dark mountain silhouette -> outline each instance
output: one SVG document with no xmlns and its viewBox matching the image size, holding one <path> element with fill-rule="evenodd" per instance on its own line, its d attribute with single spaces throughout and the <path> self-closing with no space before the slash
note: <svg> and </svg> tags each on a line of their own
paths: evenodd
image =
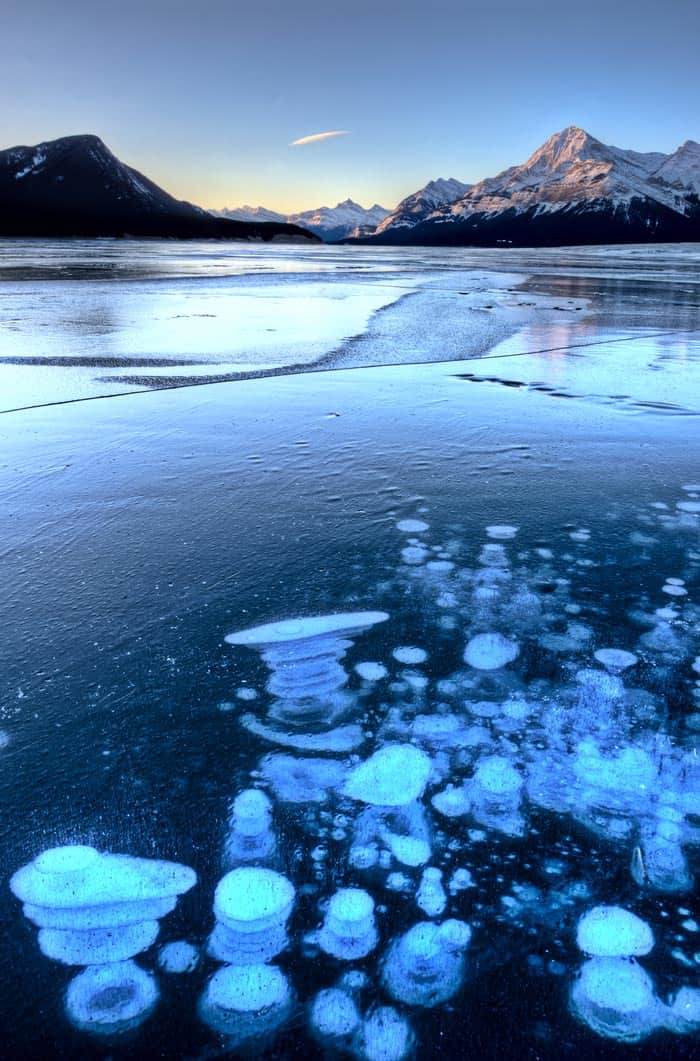
<svg viewBox="0 0 700 1061">
<path fill-rule="evenodd" d="M 282 223 L 240 222 L 217 217 L 190 203 L 176 199 L 142 174 L 120 161 L 96 135 L 78 135 L 45 142 L 32 147 L 18 146 L 0 152 L 0 237 L 109 237 L 208 238 L 236 240 L 317 239 L 314 235 L 298 226 Z"/>
</svg>

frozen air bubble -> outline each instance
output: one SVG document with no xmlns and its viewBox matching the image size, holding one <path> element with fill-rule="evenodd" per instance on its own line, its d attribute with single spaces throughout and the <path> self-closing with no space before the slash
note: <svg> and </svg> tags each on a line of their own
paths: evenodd
<svg viewBox="0 0 700 1061">
<path fill-rule="evenodd" d="M 445 910 L 447 903 L 447 897 L 442 884 L 442 871 L 435 867 L 429 867 L 424 870 L 418 890 L 416 900 L 418 907 L 430 918 L 439 917 Z"/>
<path fill-rule="evenodd" d="M 199 952 L 197 947 L 184 940 L 169 942 L 162 946 L 158 953 L 158 964 L 160 969 L 166 973 L 173 974 L 183 974 L 193 972 L 199 963 Z"/>
<path fill-rule="evenodd" d="M 356 888 L 344 888 L 335 893 L 330 900 L 322 928 L 319 934 L 319 944 L 325 952 L 341 960 L 356 960 L 366 956 L 376 945 L 378 937 L 374 921 L 374 900 L 365 890 Z"/>
<path fill-rule="evenodd" d="M 700 1026 L 700 989 L 684 986 L 676 994 L 666 1012 L 665 1025 L 672 1031 L 678 1034 L 686 1034 L 697 1030 Z"/>
<path fill-rule="evenodd" d="M 440 926 L 430 922 L 421 922 L 415 925 L 391 944 L 386 957 L 382 977 L 385 988 L 393 998 L 409 1005 L 417 1005 L 430 1008 L 451 998 L 461 986 L 464 970 L 463 952 L 468 945 L 472 931 L 464 922 L 446 921 Z"/>
<path fill-rule="evenodd" d="M 197 879 L 196 873 L 188 867 L 177 863 L 102 853 L 83 845 L 69 845 L 47 850 L 15 873 L 9 884 L 14 895 L 23 902 L 25 915 L 41 928 L 84 932 L 155 921 L 173 909 L 179 896 L 193 887 Z"/>
<path fill-rule="evenodd" d="M 454 895 L 462 891 L 476 886 L 471 873 L 467 868 L 460 867 L 455 869 L 450 879 L 448 886 L 450 894 Z"/>
<path fill-rule="evenodd" d="M 520 650 L 518 644 L 499 633 L 483 633 L 471 638 L 466 647 L 464 654 L 464 661 L 475 669 L 484 670 L 493 670 L 502 668 L 517 658 Z"/>
<path fill-rule="evenodd" d="M 227 635 L 224 640 L 234 647 L 242 646 L 258 650 L 271 671 L 266 687 L 271 694 L 282 701 L 288 701 L 293 705 L 299 701 L 324 699 L 338 693 L 347 682 L 347 675 L 341 663 L 350 644 L 347 638 L 360 633 L 388 619 L 387 613 L 379 611 L 367 611 L 294 618 L 247 629 Z M 326 705 L 326 714 L 331 725 L 338 710 L 329 712 Z"/>
<path fill-rule="evenodd" d="M 340 788 L 345 780 L 348 768 L 343 764 L 333 760 L 317 758 L 298 758 L 280 753 L 267 755 L 260 763 L 261 772 L 272 788 L 277 798 L 284 802 L 298 803 L 323 802 L 327 799 L 329 791 Z"/>
<path fill-rule="evenodd" d="M 240 867 L 225 875 L 216 888 L 214 900 L 215 927 L 209 939 L 208 951 L 215 959 L 235 965 L 249 965 L 269 961 L 285 947 L 287 942 L 286 925 L 294 903 L 295 889 L 287 878 L 273 870 L 255 867 Z"/>
<path fill-rule="evenodd" d="M 662 592 L 668 595 L 677 597 L 687 596 L 687 591 L 683 586 L 679 586 L 674 584 L 666 583 L 662 588 Z"/>
<path fill-rule="evenodd" d="M 423 792 L 431 772 L 431 760 L 424 752 L 408 744 L 388 745 L 376 752 L 368 759 L 351 770 L 343 790 L 345 795 L 371 805 L 390 806 L 403 806 L 419 798 Z"/>
<path fill-rule="evenodd" d="M 397 529 L 403 533 L 421 533 L 429 529 L 429 524 L 423 521 L 414 519 L 399 520 L 396 525 Z"/>
<path fill-rule="evenodd" d="M 453 570 L 455 566 L 454 562 L 447 559 L 438 559 L 430 561 L 426 564 L 426 568 L 432 572 L 446 574 Z"/>
<path fill-rule="evenodd" d="M 356 664 L 355 669 L 356 673 L 365 681 L 373 682 L 381 680 L 387 676 L 388 672 L 387 668 L 381 663 L 371 661 L 367 661 Z"/>
<path fill-rule="evenodd" d="M 400 646 L 393 651 L 393 657 L 399 662 L 403 664 L 410 665 L 420 664 L 426 661 L 428 657 L 428 653 L 421 648 L 409 646 Z"/>
<path fill-rule="evenodd" d="M 486 527 L 486 532 L 489 538 L 497 540 L 510 540 L 514 538 L 518 532 L 519 528 L 515 526 L 505 525 L 492 525 Z"/>
<path fill-rule="evenodd" d="M 264 964 L 243 966 L 224 966 L 211 977 L 199 1002 L 199 1014 L 205 1024 L 228 1037 L 228 1050 L 248 1040 L 271 1034 L 285 1021 L 291 1009 L 292 993 L 287 977 L 277 967 Z"/>
<path fill-rule="evenodd" d="M 159 994 L 155 978 L 132 961 L 123 961 L 114 963 L 89 966 L 69 983 L 66 995 L 66 1013 L 71 1023 L 78 1029 L 104 1035 L 123 1033 L 140 1025 L 153 1010 L 159 998 Z"/>
<path fill-rule="evenodd" d="M 424 563 L 429 555 L 429 553 L 426 549 L 416 546 L 406 546 L 401 552 L 402 561 L 408 565 L 418 566 Z"/>
<path fill-rule="evenodd" d="M 360 1057 L 365 1061 L 403 1061 L 411 1051 L 413 1040 L 412 1032 L 409 1024 L 396 1010 L 390 1007 L 383 1006 L 375 1009 L 364 1021 L 361 1036 Z"/>
<path fill-rule="evenodd" d="M 258 694 L 255 689 L 247 687 L 241 687 L 237 689 L 235 694 L 238 699 L 244 701 L 253 701 L 258 698 Z"/>
<path fill-rule="evenodd" d="M 312 1032 L 321 1039 L 349 1039 L 356 1030 L 360 1022 L 360 1015 L 353 999 L 347 992 L 338 988 L 331 988 L 320 991 L 313 1000 L 310 1017 Z"/>
<path fill-rule="evenodd" d="M 650 977 L 635 961 L 622 958 L 595 957 L 584 963 L 572 989 L 571 1003 L 574 1014 L 601 1036 L 622 1042 L 637 1042 L 652 1033 L 663 1020 L 662 1007 L 654 992 L 653 984 Z"/>
<path fill-rule="evenodd" d="M 136 924 L 84 930 L 69 929 L 65 930 L 48 928 L 39 930 L 38 941 L 41 952 L 47 957 L 68 965 L 95 965 L 126 960 L 149 948 L 157 938 L 159 930 L 158 921 L 146 920 Z"/>
<path fill-rule="evenodd" d="M 681 501 L 676 504 L 676 508 L 680 511 L 693 514 L 700 513 L 700 501 Z"/>
<path fill-rule="evenodd" d="M 638 663 L 638 657 L 632 653 L 624 650 L 612 648 L 603 648 L 598 650 L 594 654 L 594 658 L 612 673 L 619 673 L 628 668 Z"/>
<path fill-rule="evenodd" d="M 652 931 L 648 924 L 626 909 L 616 906 L 596 906 L 581 917 L 577 926 L 577 944 L 584 953 L 597 957 L 621 958 L 644 955 L 650 952 L 655 944 Z"/>
<path fill-rule="evenodd" d="M 247 789 L 240 793 L 234 801 L 225 846 L 225 861 L 231 866 L 241 863 L 263 860 L 270 857 L 276 846 L 276 838 L 271 826 L 271 803 L 265 793 L 256 789 Z"/>
</svg>

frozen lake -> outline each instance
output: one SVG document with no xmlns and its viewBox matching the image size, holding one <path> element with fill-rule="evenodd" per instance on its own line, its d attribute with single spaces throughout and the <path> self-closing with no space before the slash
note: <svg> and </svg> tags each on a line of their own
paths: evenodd
<svg viewBox="0 0 700 1061">
<path fill-rule="evenodd" d="M 0 415 L 0 513 L 5 603 L 0 674 L 4 968 L 1 1009 L 7 1056 L 73 1058 L 355 1057 L 360 1061 L 418 1058 L 694 1058 L 700 1045 L 700 440 L 700 283 L 697 248 L 616 248 L 520 253 L 190 247 L 107 244 L 0 251 L 1 407 L 36 406 Z M 207 378 L 290 368 L 295 372 L 218 384 Z"/>
<path fill-rule="evenodd" d="M 696 327 L 700 292 L 700 247 L 602 248 L 529 251 L 402 249 L 314 246 L 310 248 L 116 241 L 2 241 L 0 245 L 0 410 L 139 390 L 310 369 L 453 360 L 484 356 L 509 338 L 511 352 L 586 345 L 604 338 L 662 334 Z"/>
</svg>

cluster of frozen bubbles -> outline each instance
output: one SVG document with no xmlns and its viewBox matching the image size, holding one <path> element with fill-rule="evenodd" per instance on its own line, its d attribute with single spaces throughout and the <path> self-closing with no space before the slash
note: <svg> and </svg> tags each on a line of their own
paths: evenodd
<svg viewBox="0 0 700 1061">
<path fill-rule="evenodd" d="M 569 969 L 569 1012 L 601 1037 L 634 1043 L 654 1033 L 694 1034 L 700 1030 L 700 952 L 689 956 L 678 943 L 700 930 L 688 907 L 678 906 L 685 931 L 670 942 L 629 906 L 693 892 L 692 850 L 700 844 L 700 766 L 694 736 L 700 728 L 700 613 L 688 589 L 689 574 L 700 562 L 697 545 L 700 487 L 691 486 L 675 512 L 660 504 L 641 521 L 686 536 L 684 572 L 659 583 L 659 603 L 644 597 L 628 614 L 640 631 L 632 644 L 600 645 L 550 547 L 516 554 L 518 527 L 490 525 L 473 566 L 459 563 L 459 542 L 429 543 L 429 525 L 418 518 L 396 524 L 403 537 L 399 580 L 434 626 L 431 651 L 413 644 L 391 645 L 382 658 L 343 665 L 353 641 L 371 629 L 385 637 L 391 628 L 386 611 L 358 611 L 285 620 L 234 632 L 225 641 L 258 652 L 268 668 L 265 693 L 244 682 L 238 688 L 239 724 L 268 748 L 233 801 L 222 853 L 224 873 L 215 890 L 207 940 L 170 940 L 156 952 L 161 973 L 191 974 L 205 957 L 217 965 L 197 998 L 198 1017 L 236 1050 L 261 1051 L 301 1008 L 288 970 L 307 960 L 328 971 L 328 982 L 303 1004 L 309 1033 L 325 1047 L 368 1061 L 402 1061 L 418 1048 L 411 1012 L 438 1007 L 457 997 L 470 977 L 470 952 L 489 950 L 487 910 L 472 898 L 480 884 L 469 850 L 492 847 L 500 867 L 528 862 L 518 842 L 537 833 L 538 814 L 588 833 L 626 868 L 626 902 L 598 901 L 592 880 L 561 880 L 565 860 L 551 856 L 544 865 L 545 886 L 512 881 L 491 915 L 517 929 L 552 916 L 577 958 Z M 45 956 L 82 969 L 67 986 L 66 1015 L 78 1028 L 109 1036 L 137 1026 L 155 1009 L 159 995 L 156 974 L 134 960 L 155 944 L 160 921 L 198 880 L 194 870 L 176 863 L 103 853 L 80 844 L 46 850 L 12 876 L 11 888 L 36 926 Z M 566 575 L 589 568 L 590 531 L 570 526 Z M 685 689 L 687 739 L 673 731 L 666 689 Z M 665 990 L 649 956 L 664 949 L 682 970 Z M 436 678 L 427 673 L 441 651 L 453 652 L 458 642 L 459 667 Z M 285 838 L 290 826 L 299 826 L 309 849 L 293 861 Z M 313 895 L 317 920 L 289 929 L 302 916 L 300 898 Z M 633 545 L 647 548 L 655 539 L 638 530 Z M 296 948 L 294 962 L 276 960 Z"/>
</svg>

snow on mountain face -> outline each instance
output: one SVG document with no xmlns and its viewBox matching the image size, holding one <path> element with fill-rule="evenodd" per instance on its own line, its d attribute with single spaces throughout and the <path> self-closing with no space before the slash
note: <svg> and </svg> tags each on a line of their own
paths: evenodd
<svg viewBox="0 0 700 1061">
<path fill-rule="evenodd" d="M 388 215 L 388 211 L 377 203 L 366 209 L 349 198 L 333 207 L 321 207 L 316 210 L 307 211 L 289 215 L 287 219 L 290 223 L 297 224 L 309 229 L 325 239 L 342 239 L 349 235 L 355 228 L 370 225 L 374 228 Z"/>
<path fill-rule="evenodd" d="M 13 193 L 20 198 L 40 194 L 44 203 L 63 207 L 89 206 L 95 209 L 114 208 L 128 208 L 162 212 L 173 212 L 189 216 L 207 216 L 201 208 L 175 199 L 139 172 L 119 160 L 98 136 L 86 134 L 60 138 L 30 147 L 20 146 L 0 152 L 0 181 L 6 181 L 14 185 Z"/>
<path fill-rule="evenodd" d="M 695 141 L 688 140 L 676 150 L 676 152 L 666 157 L 660 166 L 654 172 L 651 177 L 652 182 L 662 181 L 676 189 L 687 190 L 695 194 L 700 194 L 700 144 Z"/>
<path fill-rule="evenodd" d="M 627 204 L 636 199 L 646 199 L 676 211 L 684 212 L 684 200 L 664 173 L 664 168 L 685 186 L 700 175 L 691 141 L 682 158 L 678 159 L 679 151 L 670 157 L 658 152 L 642 153 L 606 145 L 579 128 L 569 127 L 548 139 L 523 165 L 511 167 L 495 177 L 480 181 L 455 203 L 437 210 L 432 217 L 437 221 L 458 220 L 477 213 L 493 214 L 506 210 L 525 211 L 537 207 L 545 211 L 557 211 L 575 204 L 607 202 L 615 206 Z"/>
<path fill-rule="evenodd" d="M 227 208 L 211 211 L 214 215 L 234 220 L 266 222 L 286 222 L 286 216 L 274 211 L 261 206 L 251 206 L 247 204 L 237 208 Z"/>
<path fill-rule="evenodd" d="M 390 228 L 410 228 L 427 218 L 435 209 L 455 201 L 468 192 L 471 186 L 454 178 L 431 180 L 427 185 L 401 201 L 395 209 L 377 227 L 378 234 Z"/>
<path fill-rule="evenodd" d="M 377 226 L 390 212 L 378 204 L 366 209 L 349 198 L 333 207 L 322 206 L 316 209 L 285 215 L 280 214 L 262 207 L 245 206 L 235 209 L 215 211 L 217 215 L 239 220 L 256 221 L 278 221 L 299 225 L 313 232 L 325 240 L 341 239 L 360 229 L 368 233 L 373 232 Z"/>
</svg>

